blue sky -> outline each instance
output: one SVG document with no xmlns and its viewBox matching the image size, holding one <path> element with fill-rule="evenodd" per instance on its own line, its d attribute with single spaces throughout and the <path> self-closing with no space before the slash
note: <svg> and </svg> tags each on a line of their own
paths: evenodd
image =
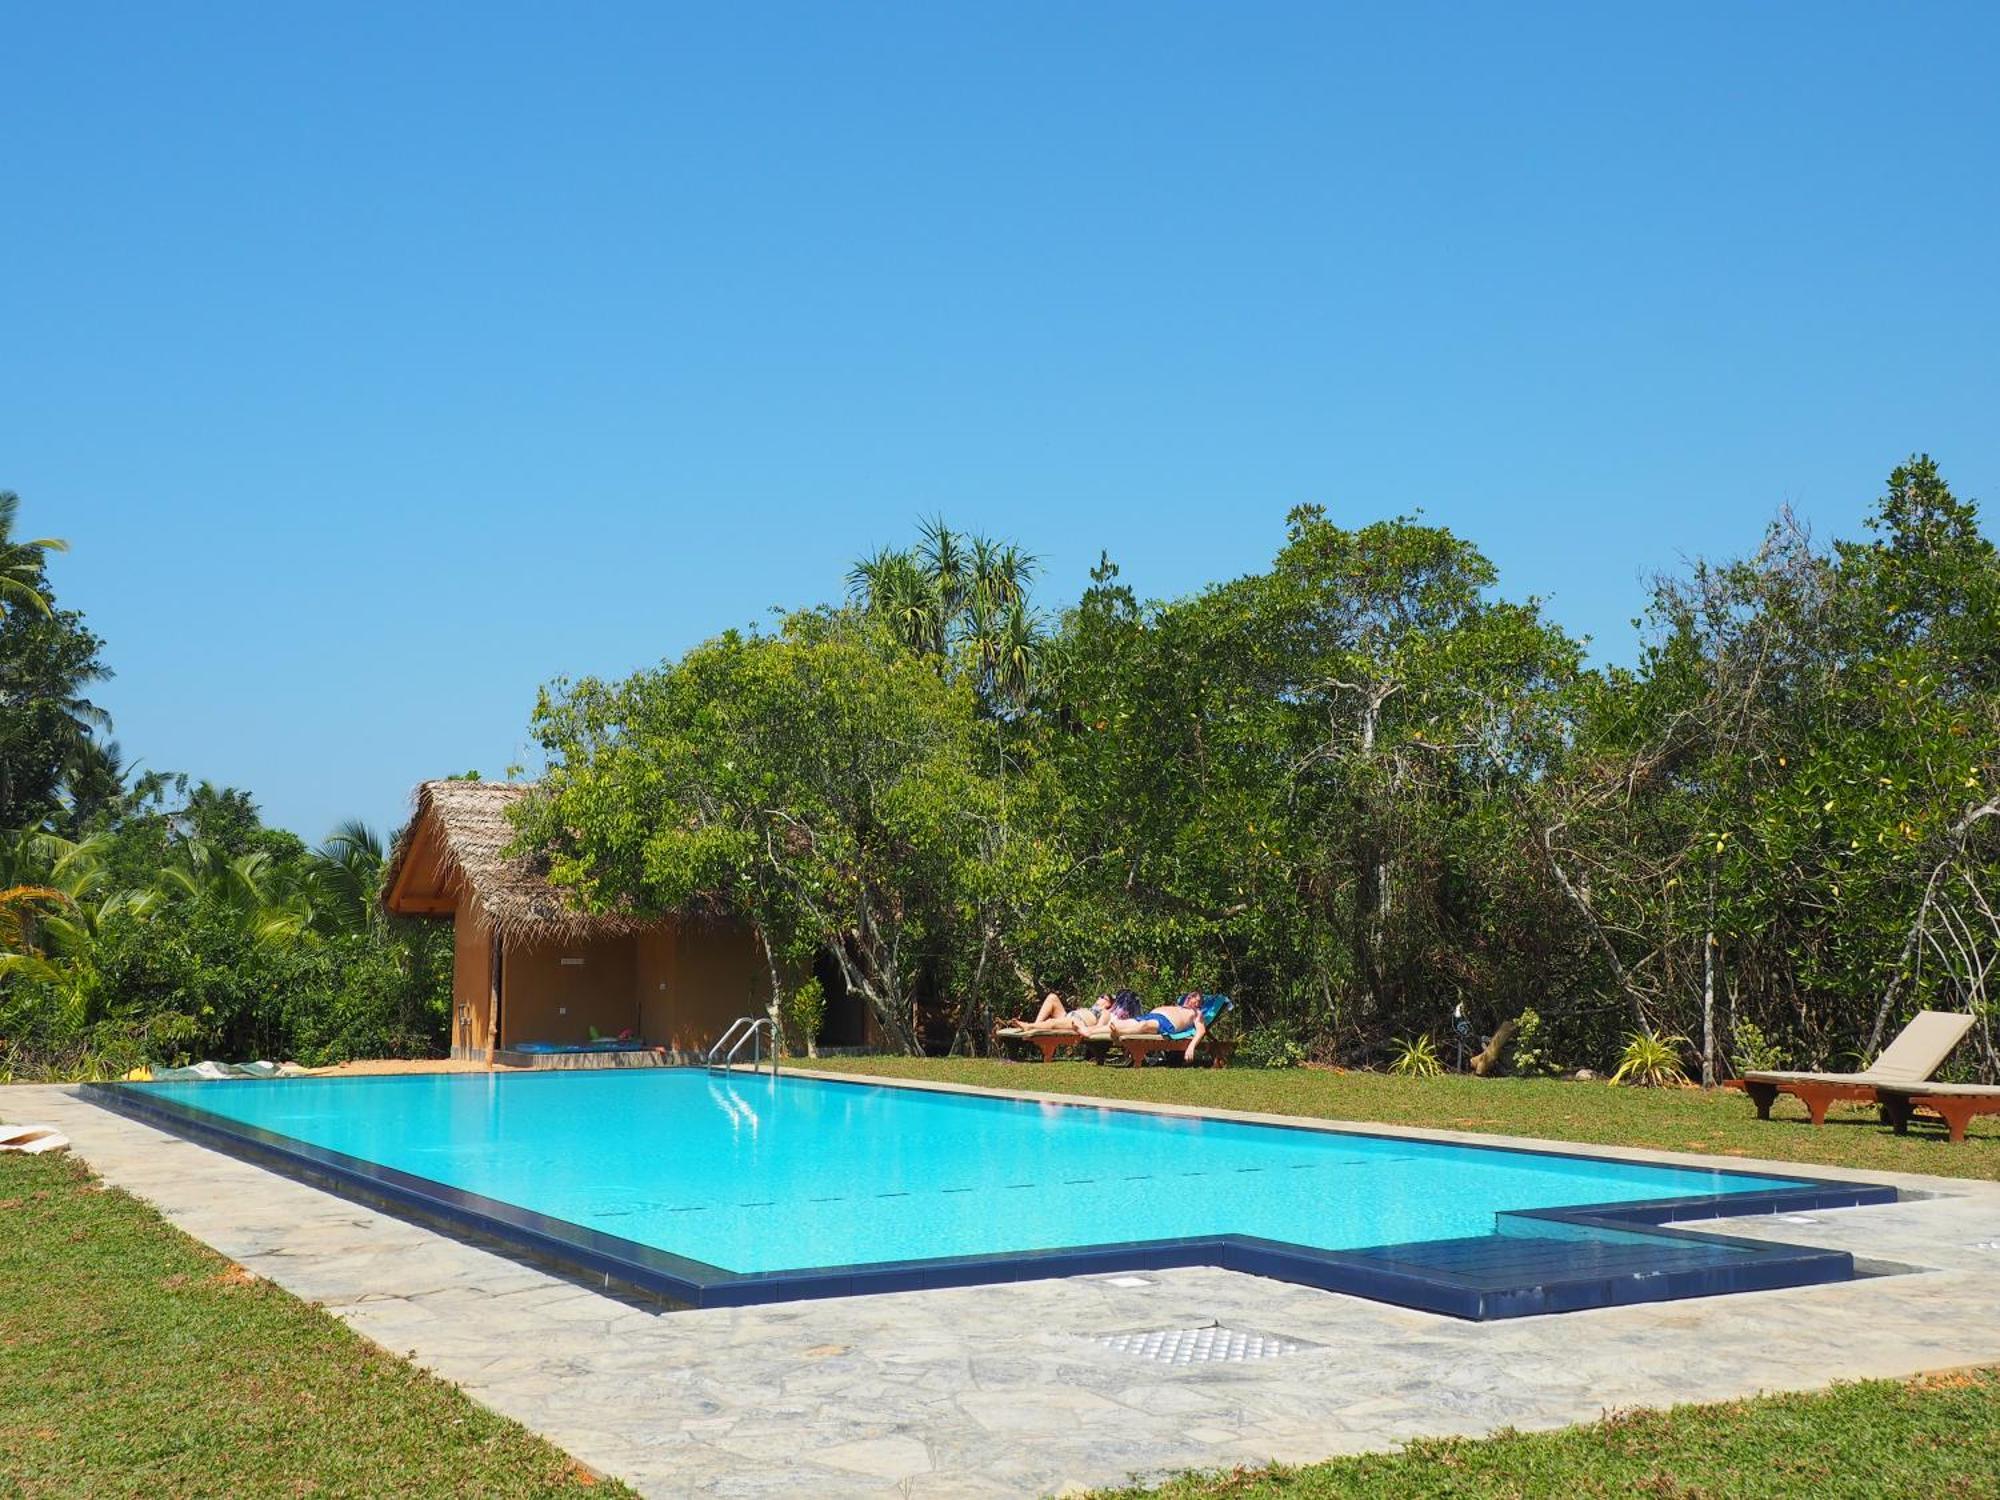
<svg viewBox="0 0 2000 1500">
<path fill-rule="evenodd" d="M 26 530 L 70 538 L 55 584 L 106 638 L 117 678 L 101 691 L 129 756 L 252 789 L 270 820 L 314 837 L 348 814 L 391 823 L 418 779 L 517 758 L 538 684 L 560 673 L 622 674 L 768 609 L 837 595 L 848 561 L 934 512 L 1021 541 L 1046 559 L 1045 603 L 1072 598 L 1103 548 L 1144 595 L 1171 596 L 1267 562 L 1291 505 L 1316 500 L 1352 523 L 1419 508 L 1484 545 L 1510 594 L 1538 593 L 1606 658 L 1628 657 L 1647 576 L 1688 556 L 1741 550 L 1787 501 L 1825 531 L 1850 530 L 1902 455 L 1930 450 L 1961 491 L 2000 503 L 1999 7 L 1788 6 L 906 5 L 902 6 L 7 6 L 0 13 L 0 485 L 22 492 Z"/>
</svg>

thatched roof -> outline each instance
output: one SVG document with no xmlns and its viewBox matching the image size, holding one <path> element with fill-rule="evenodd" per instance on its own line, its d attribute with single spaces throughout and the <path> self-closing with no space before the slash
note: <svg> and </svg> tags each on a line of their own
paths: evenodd
<svg viewBox="0 0 2000 1500">
<path fill-rule="evenodd" d="M 507 811 L 535 790 L 530 784 L 436 779 L 418 787 L 412 818 L 395 840 L 383 885 L 383 901 L 389 910 L 406 914 L 443 914 L 455 909 L 460 890 L 468 890 L 507 945 L 537 938 L 575 939 L 642 929 L 656 924 L 633 917 L 581 913 L 547 881 L 547 862 L 534 856 L 505 853 L 517 835 Z"/>
</svg>

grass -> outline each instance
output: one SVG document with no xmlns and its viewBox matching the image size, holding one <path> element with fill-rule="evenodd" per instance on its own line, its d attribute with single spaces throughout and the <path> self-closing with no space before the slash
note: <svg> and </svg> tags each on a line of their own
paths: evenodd
<svg viewBox="0 0 2000 1500">
<path fill-rule="evenodd" d="M 445 1383 L 370 1344 L 324 1312 L 226 1262 L 123 1192 L 104 1188 L 79 1162 L 58 1156 L 0 1158 L 0 1493 L 23 1496 L 353 1496 L 471 1494 L 497 1497 L 632 1493 L 583 1471 L 560 1451 Z"/>
<path fill-rule="evenodd" d="M 1545 1079 L 1480 1079 L 1458 1074 L 1426 1079 L 1314 1069 L 1279 1070 L 1104 1066 L 1078 1061 L 1017 1063 L 1000 1060 L 841 1057 L 797 1064 L 833 1072 L 1489 1133 L 1860 1168 L 2000 1180 L 2000 1116 L 1980 1118 L 1963 1144 L 1946 1141 L 1941 1129 L 1918 1124 L 1902 1138 L 1878 1123 L 1872 1107 L 1838 1106 L 1823 1127 L 1812 1128 L 1797 1101 L 1781 1098 L 1770 1121 L 1759 1121 L 1750 1102 L 1737 1090 L 1647 1089 Z"/>
<path fill-rule="evenodd" d="M 1815 1500 L 1878 1500 L 1882 1497 L 1991 1497 L 2000 1491 L 2000 1371 L 1954 1373 L 1910 1382 L 1879 1381 L 1837 1386 L 1824 1392 L 1629 1413 L 1561 1432 L 1418 1442 L 1398 1453 L 1344 1458 L 1305 1467 L 1184 1476 L 1155 1489 L 1100 1492 L 1099 1500 L 1146 1495 L 1156 1500 L 1335 1500 L 1527 1500 L 1531 1497 L 1655 1496 L 1707 1500 L 1810 1496 Z"/>
</svg>

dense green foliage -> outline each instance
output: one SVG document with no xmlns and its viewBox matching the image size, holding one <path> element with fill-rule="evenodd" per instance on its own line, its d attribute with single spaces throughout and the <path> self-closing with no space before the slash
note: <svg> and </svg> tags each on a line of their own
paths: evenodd
<svg viewBox="0 0 2000 1500">
<path fill-rule="evenodd" d="M 380 840 L 360 825 L 344 826 L 313 851 L 292 834 L 264 826 L 248 793 L 173 774 L 129 772 L 101 714 L 81 696 L 86 684 L 105 675 L 96 641 L 74 612 L 57 607 L 42 562 L 56 541 L 11 542 L 17 501 L 0 493 L 0 806 L 9 820 L 0 834 L 0 1078 L 102 1076 L 145 1064 L 266 1057 L 321 1064 L 351 1056 L 433 1052 L 442 1046 L 450 979 L 449 929 L 385 920 L 375 902 L 384 860 Z"/>
<path fill-rule="evenodd" d="M 1658 584 L 1635 665 L 1596 670 L 1536 601 L 1507 599 L 1492 564 L 1468 541 L 1411 517 L 1343 529 L 1314 507 L 1295 511 L 1271 568 L 1170 602 L 1143 604 L 1107 559 L 1080 600 L 1050 624 L 1027 601 L 1032 559 L 934 523 L 915 549 L 881 551 L 855 567 L 848 604 L 797 614 L 771 634 L 731 634 L 622 684 L 557 683 L 536 718 L 552 774 L 524 832 L 587 903 L 655 911 L 725 905 L 756 920 L 780 966 L 830 953 L 896 1044 L 981 1049 L 991 1021 L 1049 990 L 1227 991 L 1238 998 L 1247 1059 L 1385 1061 L 1393 1039 L 1431 1038 L 1440 1059 L 1498 1072 L 1520 1019 L 1533 1012 L 1532 1066 L 1611 1069 L 1639 1036 L 1653 1059 L 1627 1076 L 1729 1075 L 1748 1058 L 1818 1066 L 1865 1054 L 1918 1005 L 1975 1010 L 1983 1019 L 1957 1066 L 1990 1074 L 1996 1065 L 1984 979 L 2000 947 L 1993 885 L 2000 792 L 2000 565 L 1972 507 L 1919 458 L 1893 473 L 1863 539 L 1820 546 L 1782 515 L 1755 556 L 1695 566 Z"/>
<path fill-rule="evenodd" d="M 0 1369 L 0 1474 L 10 1496 L 341 1496 L 631 1494 L 623 1485 L 595 1479 L 557 1449 L 271 1284 L 246 1275 L 121 1191 L 107 1190 L 70 1157 L 0 1158 Z"/>
</svg>

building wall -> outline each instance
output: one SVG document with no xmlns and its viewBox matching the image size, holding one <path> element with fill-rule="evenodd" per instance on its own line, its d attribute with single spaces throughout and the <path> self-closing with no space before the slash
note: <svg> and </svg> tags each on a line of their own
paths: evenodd
<svg viewBox="0 0 2000 1500">
<path fill-rule="evenodd" d="M 452 1009 L 450 1041 L 452 1056 L 484 1060 L 491 1047 L 491 931 L 482 907 L 462 894 L 453 918 L 454 950 Z"/>
<path fill-rule="evenodd" d="M 533 941 L 507 947 L 502 956 L 501 1046 L 511 1046 L 528 1041 L 575 1042 L 588 1041 L 591 1027 L 610 1037 L 639 1025 L 635 973 L 636 940 L 628 935 L 573 942 Z"/>
<path fill-rule="evenodd" d="M 667 926 L 640 934 L 637 940 L 637 975 L 641 1033 L 648 1041 L 686 1051 L 703 1051 L 738 1017 L 767 1010 L 770 1000 L 769 970 L 752 930 L 745 924 L 725 920 Z"/>
</svg>

